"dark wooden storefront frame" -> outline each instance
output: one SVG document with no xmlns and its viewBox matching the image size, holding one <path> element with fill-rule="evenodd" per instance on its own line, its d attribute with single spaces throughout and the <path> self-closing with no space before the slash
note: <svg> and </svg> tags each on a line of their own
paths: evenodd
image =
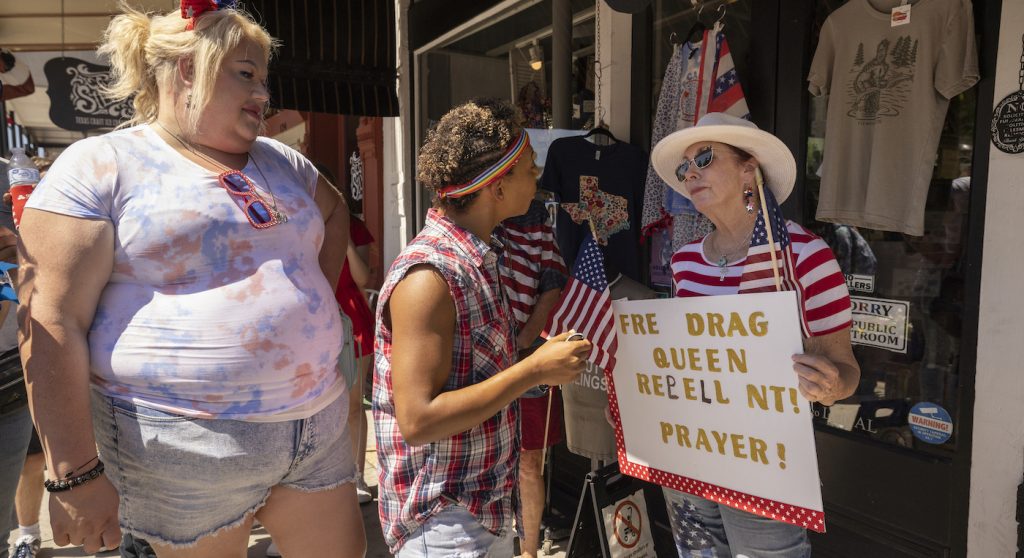
<svg viewBox="0 0 1024 558">
<path fill-rule="evenodd" d="M 977 100 L 965 272 L 966 287 L 959 368 L 960 388 L 957 453 L 951 458 L 942 458 L 870 440 L 828 427 L 816 427 L 816 438 L 829 534 L 813 536 L 815 556 L 857 557 L 904 556 L 966 556 L 976 367 L 982 256 L 990 145 L 989 131 L 1002 0 L 975 0 L 975 22 L 979 35 L 980 82 L 976 85 Z M 752 32 L 759 47 L 747 66 L 751 69 L 747 99 L 759 126 L 772 131 L 791 148 L 801 169 L 807 155 L 808 97 L 806 79 L 814 49 L 811 30 L 814 0 L 757 0 L 751 19 L 759 24 Z M 650 149 L 653 75 L 652 9 L 633 18 L 633 65 L 631 102 L 633 143 Z M 802 174 L 797 177 L 796 193 L 783 205 L 787 216 L 796 220 L 804 214 L 805 186 Z"/>
<path fill-rule="evenodd" d="M 966 286 L 959 368 L 960 385 L 958 447 L 953 457 L 939 457 L 870 440 L 826 427 L 815 428 L 829 535 L 813 537 L 815 556 L 859 557 L 868 556 L 966 556 L 976 367 L 982 256 L 990 142 L 989 128 L 1002 0 L 975 0 L 975 21 L 979 36 L 980 82 L 976 85 L 977 103 L 965 271 Z M 758 125 L 776 134 L 792 149 L 800 165 L 805 161 L 808 126 L 806 77 L 813 53 L 811 30 L 814 0 L 756 0 L 751 19 L 759 23 L 751 34 L 758 47 L 748 64 L 749 72 L 745 85 L 748 103 Z M 653 9 L 634 15 L 632 25 L 631 142 L 650 150 L 652 103 L 653 66 Z M 406 68 L 414 72 L 414 50 L 495 4 L 497 0 L 421 0 L 410 8 L 410 50 Z M 563 450 L 553 452 L 555 478 L 551 481 L 553 504 L 561 513 L 573 508 L 585 471 L 584 460 Z M 786 215 L 797 220 L 805 213 L 803 176 L 798 176 L 796 192 L 784 206 Z M 666 529 L 663 510 L 652 509 L 652 517 L 661 530 Z M 444 4 L 443 17 L 427 17 L 428 13 Z M 415 142 L 408 142 L 408 155 L 415 161 Z M 415 92 L 410 91 L 408 104 L 415 113 Z M 649 502 L 653 509 L 661 502 Z"/>
</svg>

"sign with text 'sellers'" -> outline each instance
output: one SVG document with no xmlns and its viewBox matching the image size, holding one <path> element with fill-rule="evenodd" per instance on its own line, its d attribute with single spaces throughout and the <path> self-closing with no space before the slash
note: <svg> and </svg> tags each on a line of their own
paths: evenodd
<svg viewBox="0 0 1024 558">
<path fill-rule="evenodd" d="M 48 81 L 47 94 L 50 100 L 49 118 L 52 122 L 63 129 L 79 131 L 116 127 L 133 116 L 134 112 L 131 100 L 113 101 L 103 95 L 103 89 L 111 81 L 110 67 L 91 63 L 74 57 L 58 57 L 48 60 L 44 66 L 44 73 Z"/>
<path fill-rule="evenodd" d="M 791 355 L 803 352 L 797 300 L 793 291 L 722 296 L 614 302 L 618 344 L 617 363 L 609 382 L 609 402 L 616 429 L 620 469 L 625 474 L 699 496 L 748 512 L 821 532 L 825 529 L 810 404 L 800 393 Z"/>
</svg>

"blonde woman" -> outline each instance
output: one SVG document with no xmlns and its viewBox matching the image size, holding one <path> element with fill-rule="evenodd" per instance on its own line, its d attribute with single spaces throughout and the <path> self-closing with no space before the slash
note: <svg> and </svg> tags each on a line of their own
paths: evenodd
<svg viewBox="0 0 1024 558">
<path fill-rule="evenodd" d="M 204 12 L 197 1 L 192 10 L 151 17 L 127 8 L 110 23 L 101 52 L 109 56 L 116 78 L 111 91 L 114 98 L 134 96 L 136 115 L 130 127 L 76 143 L 60 156 L 29 201 L 22 225 L 21 346 L 36 423 L 47 453 L 51 521 L 56 544 L 84 545 L 86 553 L 118 545 L 121 530 L 149 541 L 160 558 L 244 556 L 253 517 L 260 519 L 286 556 L 363 557 L 366 539 L 355 495 L 356 470 L 344 421 L 347 411 L 346 383 L 337 372 L 342 330 L 333 294 L 348 242 L 348 209 L 305 157 L 278 142 L 258 136 L 269 94 L 265 83 L 274 40 L 246 14 L 231 8 Z"/>
</svg>

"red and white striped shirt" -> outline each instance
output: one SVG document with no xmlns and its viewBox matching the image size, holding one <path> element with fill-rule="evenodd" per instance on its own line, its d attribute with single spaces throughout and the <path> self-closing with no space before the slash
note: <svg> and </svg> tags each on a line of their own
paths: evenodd
<svg viewBox="0 0 1024 558">
<path fill-rule="evenodd" d="M 504 244 L 505 251 L 502 260 L 502 280 L 508 294 L 509 304 L 515 318 L 518 332 L 527 323 L 541 294 L 554 289 L 561 289 L 567 283 L 567 271 L 555 239 L 554 231 L 549 220 L 549 214 L 542 201 L 532 200 L 530 208 L 525 215 L 507 219 L 499 230 L 499 236 Z"/>
<path fill-rule="evenodd" d="M 803 315 L 812 336 L 821 336 L 850 327 L 852 319 L 850 299 L 844 276 L 831 250 L 824 241 L 803 227 L 788 220 L 786 224 L 792 243 L 792 250 L 796 259 L 795 268 L 797 279 L 803 291 Z M 718 265 L 706 259 L 703 249 L 706 238 L 682 246 L 672 257 L 671 268 L 677 297 L 728 295 L 738 293 L 746 257 L 728 264 L 723 280 Z"/>
</svg>

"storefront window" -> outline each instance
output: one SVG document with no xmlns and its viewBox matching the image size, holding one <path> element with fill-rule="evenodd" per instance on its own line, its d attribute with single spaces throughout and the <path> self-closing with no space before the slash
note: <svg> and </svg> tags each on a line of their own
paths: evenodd
<svg viewBox="0 0 1024 558">
<path fill-rule="evenodd" d="M 815 405 L 816 423 L 887 443 L 942 455 L 955 451 L 957 442 L 961 329 L 964 311 L 964 269 L 976 100 L 974 88 L 952 98 L 942 129 L 924 209 L 924 230 L 921 236 L 816 220 L 821 190 L 823 153 L 830 148 L 826 126 L 826 97 L 811 97 L 807 157 L 804 167 L 805 199 L 803 222 L 830 245 L 844 271 L 854 306 L 853 349 L 861 368 L 860 386 L 853 397 L 831 408 Z M 856 69 L 867 67 L 873 57 L 883 58 L 889 77 L 906 71 L 918 48 L 916 43 L 898 41 L 852 54 Z M 885 96 L 854 107 L 853 111 L 884 111 Z M 816 33 L 837 2 L 819 2 Z M 926 420 L 926 432 L 912 428 L 912 414 L 918 421 Z M 832 83 L 833 98 L 840 86 Z M 941 430 L 951 430 L 947 440 Z M 908 137 L 902 141 L 923 141 Z M 903 185 L 891 184 L 896 191 Z"/>
<path fill-rule="evenodd" d="M 822 184 L 822 163 L 827 149 L 826 118 L 827 96 L 810 96 L 806 161 L 799 162 L 803 167 L 801 214 L 793 218 L 828 242 L 845 273 L 854 308 L 853 343 L 863 375 L 855 396 L 830 408 L 816 406 L 816 422 L 821 428 L 847 431 L 856 436 L 945 456 L 957 448 L 958 402 L 960 398 L 959 368 L 964 297 L 964 273 L 976 101 L 974 88 L 952 95 L 939 136 L 934 166 L 921 172 L 932 175 L 928 184 L 921 183 L 921 203 L 911 212 L 924 222 L 922 234 L 908 234 L 910 228 L 853 226 L 841 219 L 816 220 Z M 654 0 L 653 5 L 652 109 L 668 90 L 665 78 L 674 53 L 689 38 L 700 38 L 699 22 L 708 27 L 722 22 L 731 57 L 755 122 L 769 122 L 757 92 L 774 90 L 774 83 L 757 83 L 758 43 L 753 0 L 694 2 L 690 0 Z M 841 57 L 856 66 L 833 83 L 833 98 L 841 88 L 857 88 L 860 98 L 852 109 L 862 121 L 877 114 L 907 112 L 912 97 L 923 93 L 912 87 L 916 62 L 929 55 L 916 36 L 900 32 L 887 41 L 867 40 Z M 842 0 L 816 0 L 811 41 L 812 54 L 827 16 L 846 3 Z M 670 289 L 668 275 L 652 264 L 651 283 L 668 293 Z M 932 145 L 932 139 L 910 136 L 892 142 Z M 893 184 L 888 195 L 902 197 L 904 184 Z M 960 46 L 973 38 L 973 31 L 966 32 Z M 653 128 L 658 129 L 656 110 L 651 112 Z M 794 99 L 775 99 L 775 103 L 797 103 Z M 877 164 L 867 156 L 859 165 Z M 660 253 L 655 237 L 652 258 Z M 917 154 L 917 160 L 929 159 L 928 154 Z M 910 124 L 906 133 L 918 133 Z M 681 96 L 688 89 L 677 85 Z"/>
<path fill-rule="evenodd" d="M 751 37 L 750 29 L 753 0 L 702 0 L 695 9 L 692 0 L 655 0 L 654 5 L 654 44 L 652 66 L 654 76 L 652 106 L 656 108 L 661 91 L 666 68 L 677 45 L 687 40 L 699 41 L 702 29 L 711 27 L 717 22 L 722 24 L 741 85 L 747 75 Z"/>
<path fill-rule="evenodd" d="M 522 111 L 530 128 L 550 128 L 552 121 L 552 75 L 551 0 L 539 2 L 526 1 L 509 3 L 504 13 L 483 24 L 477 29 L 429 52 L 425 55 L 422 109 L 424 130 L 452 107 L 477 97 L 503 98 L 516 104 Z M 586 0 L 571 0 L 573 22 L 572 37 L 571 128 L 582 129 L 593 125 L 594 74 L 595 45 L 594 2 Z"/>
<path fill-rule="evenodd" d="M 501 12 L 484 20 L 477 21 L 464 32 L 417 54 L 417 97 L 416 152 L 426 139 L 428 130 L 450 109 L 475 98 L 497 98 L 513 102 L 522 112 L 527 128 L 549 129 L 553 125 L 552 74 L 552 0 L 507 0 L 500 3 Z M 570 114 L 569 129 L 582 130 L 595 126 L 595 109 L 596 5 L 593 0 L 569 0 L 572 15 L 570 81 L 570 98 L 566 100 Z M 417 212 L 420 225 L 430 204 L 430 194 L 420 187 L 417 198 Z M 533 138 L 535 151 L 548 143 Z M 538 152 L 537 165 L 543 166 L 544 152 Z"/>
</svg>

